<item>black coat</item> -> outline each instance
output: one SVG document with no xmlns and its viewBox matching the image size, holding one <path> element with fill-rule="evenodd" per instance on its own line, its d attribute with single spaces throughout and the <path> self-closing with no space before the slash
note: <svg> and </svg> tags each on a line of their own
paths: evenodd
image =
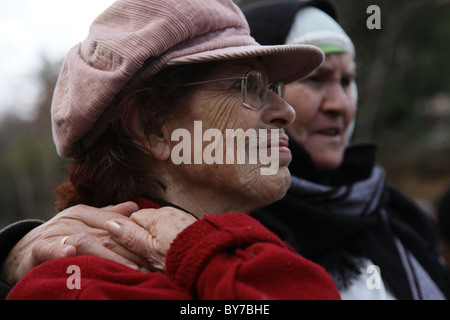
<svg viewBox="0 0 450 320">
<path fill-rule="evenodd" d="M 410 251 L 446 296 L 449 297 L 447 269 L 440 261 L 439 234 L 435 221 L 404 195 L 394 188 L 384 185 L 382 195 L 374 213 L 369 215 L 349 216 L 332 214 L 318 205 L 299 196 L 291 188 L 283 199 L 251 214 L 285 241 L 292 245 L 297 252 L 323 266 L 333 277 L 340 288 L 345 288 L 360 271 L 358 263 L 368 258 L 381 268 L 383 278 L 397 299 L 413 299 L 407 277 L 394 242 L 394 236 L 399 239 L 405 248 Z M 316 172 L 308 153 L 302 148 L 294 144 L 290 146 L 293 153 L 293 161 L 290 166 L 291 173 L 313 182 L 331 186 L 354 183 L 368 177 L 373 168 L 376 148 L 371 145 L 348 147 L 342 166 L 335 171 L 326 174 Z M 382 216 L 381 211 L 388 213 Z"/>
<path fill-rule="evenodd" d="M 43 222 L 39 220 L 33 220 L 25 220 L 14 223 L 6 227 L 0 231 L 0 270 L 2 270 L 6 259 L 7 259 L 8 255 L 15 245 L 30 231 L 36 227 L 42 224 Z M 3 277 L 3 275 L 0 275 L 0 300 L 4 300 L 12 287 Z"/>
</svg>

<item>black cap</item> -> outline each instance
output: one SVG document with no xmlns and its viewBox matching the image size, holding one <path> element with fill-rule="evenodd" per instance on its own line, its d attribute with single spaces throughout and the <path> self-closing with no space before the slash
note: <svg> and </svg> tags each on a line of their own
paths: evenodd
<svg viewBox="0 0 450 320">
<path fill-rule="evenodd" d="M 256 41 L 262 45 L 280 45 L 284 44 L 292 25 L 295 17 L 298 11 L 306 7 L 316 7 L 331 16 L 334 20 L 338 21 L 336 9 L 334 5 L 330 1 L 324 0 L 297 0 L 295 1 L 282 1 L 257 3 L 246 7 L 242 9 L 250 27 L 251 35 Z"/>
</svg>

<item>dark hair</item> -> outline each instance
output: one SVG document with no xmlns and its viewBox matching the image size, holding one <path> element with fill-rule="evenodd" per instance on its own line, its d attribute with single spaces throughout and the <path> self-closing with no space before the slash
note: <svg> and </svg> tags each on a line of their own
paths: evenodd
<svg viewBox="0 0 450 320">
<path fill-rule="evenodd" d="M 111 108 L 113 119 L 109 126 L 90 148 L 83 151 L 80 157 L 70 163 L 68 167 L 68 175 L 69 181 L 55 188 L 57 196 L 57 209 L 61 210 L 77 204 L 83 204 L 99 207 L 135 199 L 142 196 L 156 196 L 152 194 L 165 189 L 166 185 L 158 175 L 153 173 L 149 165 L 149 150 L 143 150 L 141 146 L 135 143 L 128 129 L 128 122 L 131 112 L 138 110 L 141 128 L 148 141 L 151 134 L 159 134 L 164 122 L 185 115 L 189 110 L 189 103 L 183 103 L 189 95 L 189 87 L 181 86 L 192 79 L 192 76 L 203 72 L 208 64 L 200 64 L 168 68 L 140 84 L 138 90 L 136 85 L 124 88 L 114 101 Z"/>
</svg>

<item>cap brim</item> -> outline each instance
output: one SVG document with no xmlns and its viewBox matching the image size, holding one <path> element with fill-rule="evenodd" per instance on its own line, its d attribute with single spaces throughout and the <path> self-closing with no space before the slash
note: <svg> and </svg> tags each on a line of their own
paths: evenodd
<svg viewBox="0 0 450 320">
<path fill-rule="evenodd" d="M 170 65 L 178 65 L 227 60 L 257 57 L 261 57 L 263 64 L 267 71 L 270 82 L 282 81 L 288 83 L 304 77 L 312 72 L 323 63 L 325 56 L 323 52 L 317 47 L 312 45 L 286 45 L 270 46 L 251 45 L 245 46 L 223 48 L 171 59 L 167 64 Z"/>
</svg>

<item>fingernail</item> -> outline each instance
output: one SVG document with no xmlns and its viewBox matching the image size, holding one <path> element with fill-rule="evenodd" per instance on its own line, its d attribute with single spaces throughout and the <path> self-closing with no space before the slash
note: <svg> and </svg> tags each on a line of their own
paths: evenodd
<svg viewBox="0 0 450 320">
<path fill-rule="evenodd" d="M 121 226 L 117 223 L 113 221 L 107 221 L 105 226 L 108 232 L 112 234 L 115 237 L 119 237 L 121 232 Z"/>
<path fill-rule="evenodd" d="M 139 267 L 137 265 L 133 264 L 126 264 L 126 266 L 134 270 L 139 270 Z"/>
</svg>

